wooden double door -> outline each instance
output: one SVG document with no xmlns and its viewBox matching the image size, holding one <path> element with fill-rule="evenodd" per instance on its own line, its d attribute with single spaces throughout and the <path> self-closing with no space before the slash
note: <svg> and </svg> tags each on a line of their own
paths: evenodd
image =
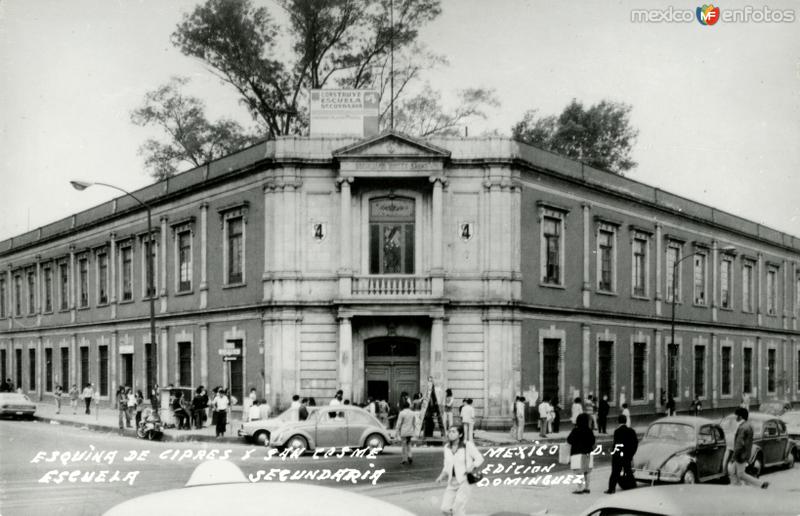
<svg viewBox="0 0 800 516">
<path fill-rule="evenodd" d="M 384 398 L 395 412 L 401 393 L 405 391 L 411 396 L 419 390 L 420 382 L 419 349 L 419 341 L 414 339 L 395 337 L 384 337 L 369 340 L 365 342 L 365 375 L 367 396 L 377 400 Z"/>
</svg>

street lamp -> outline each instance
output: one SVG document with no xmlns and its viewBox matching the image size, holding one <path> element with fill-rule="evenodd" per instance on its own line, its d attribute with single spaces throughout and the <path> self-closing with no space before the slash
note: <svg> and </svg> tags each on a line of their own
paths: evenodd
<svg viewBox="0 0 800 516">
<path fill-rule="evenodd" d="M 75 190 L 82 191 L 91 186 L 96 185 L 108 187 L 119 191 L 129 196 L 138 202 L 141 206 L 145 208 L 147 213 L 147 231 L 148 237 L 147 260 L 147 291 L 149 295 L 149 312 L 150 334 L 150 341 L 154 350 L 156 345 L 155 314 L 154 302 L 155 298 L 154 280 L 153 245 L 151 215 L 151 207 L 128 191 L 114 185 L 98 182 L 90 182 L 73 180 L 69 182 Z M 147 381 L 151 380 L 148 377 Z"/>
<path fill-rule="evenodd" d="M 673 265 L 671 301 L 672 306 L 671 317 L 671 336 L 670 345 L 674 344 L 675 338 L 675 316 L 676 294 L 676 289 L 678 281 L 678 265 L 684 260 L 702 253 L 698 252 L 693 252 L 675 261 Z M 669 370 L 669 348 L 667 348 L 667 365 L 668 369 L 667 374 L 667 396 L 666 401 L 668 403 L 672 394 L 670 387 Z M 726 246 L 719 249 L 722 253 L 730 253 L 735 252 L 736 248 L 733 246 Z"/>
</svg>

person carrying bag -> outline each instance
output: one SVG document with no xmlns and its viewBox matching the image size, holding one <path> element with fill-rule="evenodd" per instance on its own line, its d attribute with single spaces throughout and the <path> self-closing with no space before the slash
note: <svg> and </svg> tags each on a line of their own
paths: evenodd
<svg viewBox="0 0 800 516">
<path fill-rule="evenodd" d="M 484 460 L 482 455 L 473 442 L 465 440 L 464 426 L 454 427 L 449 428 L 447 435 L 447 442 L 444 449 L 444 467 L 435 482 L 447 481 L 447 486 L 443 496 L 441 507 L 443 513 L 455 516 L 466 516 L 466 506 L 472 491 L 471 485 L 481 480 L 482 474 L 477 470 L 482 464 Z"/>
</svg>

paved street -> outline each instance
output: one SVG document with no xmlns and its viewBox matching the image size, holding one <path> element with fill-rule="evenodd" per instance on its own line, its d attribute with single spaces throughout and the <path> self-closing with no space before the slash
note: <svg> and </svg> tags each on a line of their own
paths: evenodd
<svg viewBox="0 0 800 516">
<path fill-rule="evenodd" d="M 441 448 L 416 448 L 413 467 L 401 466 L 398 447 L 390 447 L 376 459 L 306 455 L 298 459 L 283 460 L 277 455 L 266 461 L 267 449 L 230 441 L 216 442 L 148 442 L 120 435 L 115 431 L 93 431 L 72 426 L 39 422 L 0 421 L 0 449 L 3 459 L 0 465 L 0 511 L 4 516 L 50 514 L 75 516 L 99 514 L 119 502 L 148 493 L 182 487 L 197 464 L 210 456 L 227 457 L 238 465 L 252 480 L 264 481 L 270 473 L 276 479 L 300 471 L 353 469 L 376 474 L 375 485 L 368 479 L 355 484 L 330 480 L 313 480 L 322 485 L 336 486 L 388 501 L 421 515 L 438 515 L 443 487 L 433 482 L 441 467 Z M 529 473 L 526 477 L 539 477 L 539 485 L 492 486 L 475 489 L 470 506 L 470 514 L 576 514 L 602 496 L 609 473 L 608 461 L 601 455 L 591 476 L 592 492 L 587 495 L 572 495 L 569 485 L 544 486 L 546 474 Z M 545 449 L 539 457 L 531 446 L 526 446 L 523 458 L 513 448 L 501 454 L 498 447 L 483 449 L 487 463 L 497 470 L 523 464 L 549 466 L 548 473 L 563 480 L 568 471 Z M 779 470 L 768 473 L 775 496 L 800 497 L 800 466 L 790 471 Z M 87 471 L 94 475 L 91 482 L 79 482 Z M 514 476 L 498 473 L 492 479 Z M 71 480 L 68 472 L 79 471 Z"/>
</svg>

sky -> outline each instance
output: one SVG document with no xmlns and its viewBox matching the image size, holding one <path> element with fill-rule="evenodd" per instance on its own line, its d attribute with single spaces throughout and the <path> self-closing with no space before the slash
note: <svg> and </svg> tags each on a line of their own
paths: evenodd
<svg viewBox="0 0 800 516">
<path fill-rule="evenodd" d="M 800 237 L 800 4 L 789 1 L 719 3 L 721 11 L 749 8 L 774 15 L 787 9 L 795 19 L 794 23 L 756 22 L 735 23 L 724 19 L 706 27 L 694 19 L 684 22 L 633 22 L 632 9 L 647 9 L 652 17 L 668 16 L 669 3 L 641 0 L 555 2 L 527 0 L 442 0 L 443 14 L 420 31 L 420 42 L 448 59 L 448 65 L 425 72 L 424 78 L 450 102 L 459 88 L 478 87 L 494 88 L 502 105 L 489 111 L 488 119 L 469 122 L 470 136 L 494 129 L 506 135 L 529 108 L 555 115 L 574 98 L 588 105 L 606 99 L 631 104 L 631 122 L 640 132 L 632 154 L 638 165 L 628 177 Z M 130 123 L 130 112 L 141 104 L 144 94 L 178 75 L 191 77 L 189 92 L 205 100 L 210 118 L 226 116 L 246 124 L 250 120 L 231 88 L 222 84 L 198 61 L 184 56 L 170 44 L 170 33 L 198 0 L 2 0 L 0 12 L 0 241 L 39 227 L 118 196 L 114 190 L 97 187 L 79 193 L 68 186 L 71 179 L 108 182 L 131 191 L 152 182 L 137 151 L 145 139 L 158 134 Z M 675 0 L 671 9 L 693 12 L 701 4 Z M 275 8 L 268 0 L 253 2 Z"/>
</svg>

